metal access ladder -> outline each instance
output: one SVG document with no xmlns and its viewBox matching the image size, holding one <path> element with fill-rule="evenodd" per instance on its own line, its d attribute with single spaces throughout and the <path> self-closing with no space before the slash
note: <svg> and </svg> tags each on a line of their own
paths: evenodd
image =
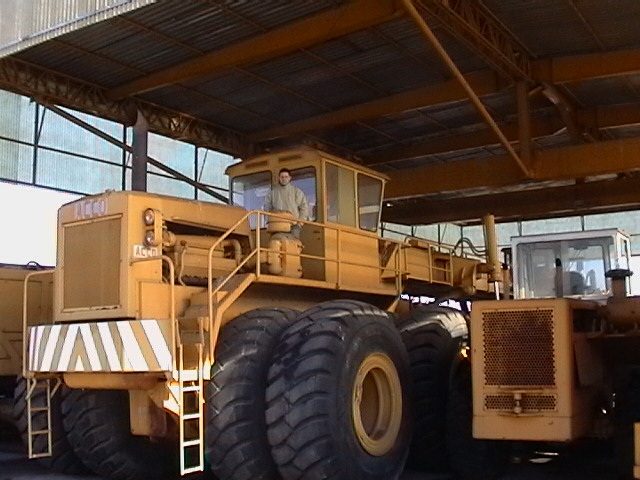
<svg viewBox="0 0 640 480">
<path fill-rule="evenodd" d="M 178 377 L 179 429 L 180 441 L 180 473 L 183 475 L 204 470 L 204 419 L 203 410 L 204 400 L 203 389 L 204 385 L 203 376 L 203 359 L 204 333 L 202 329 L 202 322 L 198 321 L 199 326 L 198 330 L 189 332 L 181 331 L 180 336 L 181 340 L 178 346 L 179 354 Z M 185 352 L 191 349 L 191 353 L 197 355 L 197 368 L 185 368 Z"/>
<path fill-rule="evenodd" d="M 56 379 L 56 384 L 52 389 L 50 379 L 27 378 L 26 400 L 27 408 L 28 454 L 29 458 L 38 458 L 51 457 L 52 453 L 52 435 L 51 402 L 53 397 L 61 384 L 60 379 Z M 46 425 L 38 425 L 37 429 L 34 428 L 35 416 L 39 414 L 44 414 L 46 419 Z M 43 400 L 41 404 L 35 405 L 33 403 L 35 391 L 44 391 Z M 40 451 L 36 451 L 36 439 L 45 435 L 47 439 Z"/>
</svg>

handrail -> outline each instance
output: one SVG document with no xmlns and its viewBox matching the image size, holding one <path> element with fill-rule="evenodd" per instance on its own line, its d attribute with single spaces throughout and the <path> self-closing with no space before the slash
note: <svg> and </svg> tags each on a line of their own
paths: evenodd
<svg viewBox="0 0 640 480">
<path fill-rule="evenodd" d="M 28 304 L 28 283 L 33 276 L 49 274 L 50 275 L 54 275 L 55 269 L 31 272 L 26 275 L 23 281 L 23 309 L 22 341 L 22 376 L 26 378 L 27 372 L 27 354 L 28 332 L 27 333 L 28 325 L 28 316 L 27 312 Z"/>
<path fill-rule="evenodd" d="M 213 279 L 211 274 L 212 266 L 213 251 L 239 226 L 251 215 L 256 215 L 257 225 L 260 225 L 261 216 L 285 219 L 291 220 L 290 216 L 279 214 L 276 212 L 266 212 L 258 210 L 252 210 L 246 212 L 240 219 L 213 243 L 209 249 L 208 256 L 208 292 L 210 297 L 222 289 L 230 279 L 236 273 L 254 256 L 259 256 L 259 251 L 273 252 L 277 251 L 260 246 L 260 240 L 259 229 L 256 230 L 256 246 L 242 262 L 219 283 L 215 289 L 213 289 Z M 359 266 L 375 269 L 380 271 L 389 270 L 389 266 L 377 265 L 372 265 L 356 262 L 341 262 L 340 253 L 340 236 L 341 228 L 317 222 L 297 219 L 297 221 L 306 225 L 318 226 L 322 228 L 336 231 L 338 248 L 336 250 L 336 258 L 331 258 L 300 253 L 290 253 L 290 255 L 305 258 L 310 258 L 337 264 L 338 271 L 337 272 L 338 285 L 340 285 L 340 264 Z M 396 275 L 397 279 L 406 271 L 393 268 L 392 270 Z M 383 240 L 400 245 L 403 243 L 396 240 L 383 238 Z M 260 275 L 259 266 L 260 262 L 256 262 L 256 276 Z M 396 249 L 394 253 L 394 257 L 399 257 L 401 249 Z"/>
</svg>

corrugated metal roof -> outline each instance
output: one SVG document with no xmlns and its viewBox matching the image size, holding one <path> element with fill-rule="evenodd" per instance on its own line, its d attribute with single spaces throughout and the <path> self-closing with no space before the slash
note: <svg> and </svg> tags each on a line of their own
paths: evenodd
<svg viewBox="0 0 640 480">
<path fill-rule="evenodd" d="M 157 0 L 6 0 L 0 3 L 0 18 L 3 18 L 0 40 L 0 58 L 33 46 L 62 35 L 148 5 L 153 3 Z"/>
</svg>

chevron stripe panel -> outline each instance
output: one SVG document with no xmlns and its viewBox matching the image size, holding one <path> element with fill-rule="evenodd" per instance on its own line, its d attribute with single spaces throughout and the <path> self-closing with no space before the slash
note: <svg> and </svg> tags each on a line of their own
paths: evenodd
<svg viewBox="0 0 640 480">
<path fill-rule="evenodd" d="M 142 320 L 42 325 L 29 328 L 28 351 L 28 370 L 34 372 L 159 372 L 172 371 L 173 363 L 170 320 L 143 319 Z"/>
</svg>

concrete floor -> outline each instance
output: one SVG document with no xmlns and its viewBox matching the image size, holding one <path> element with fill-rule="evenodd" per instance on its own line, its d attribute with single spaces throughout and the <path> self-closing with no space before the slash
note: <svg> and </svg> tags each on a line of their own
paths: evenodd
<svg viewBox="0 0 640 480">
<path fill-rule="evenodd" d="M 545 463 L 536 463 L 529 461 L 511 464 L 503 480 L 612 480 L 616 478 L 614 466 L 610 453 L 610 448 L 594 442 L 588 442 L 584 445 L 565 450 Z M 0 422 L 0 480 L 99 480 L 98 476 L 71 476 L 52 473 L 44 469 L 35 461 L 28 460 L 23 446 L 10 425 Z M 400 480 L 456 480 L 447 475 L 438 475 L 409 471 L 405 471 Z M 210 475 L 196 475 L 188 477 L 192 480 L 212 480 Z"/>
</svg>

